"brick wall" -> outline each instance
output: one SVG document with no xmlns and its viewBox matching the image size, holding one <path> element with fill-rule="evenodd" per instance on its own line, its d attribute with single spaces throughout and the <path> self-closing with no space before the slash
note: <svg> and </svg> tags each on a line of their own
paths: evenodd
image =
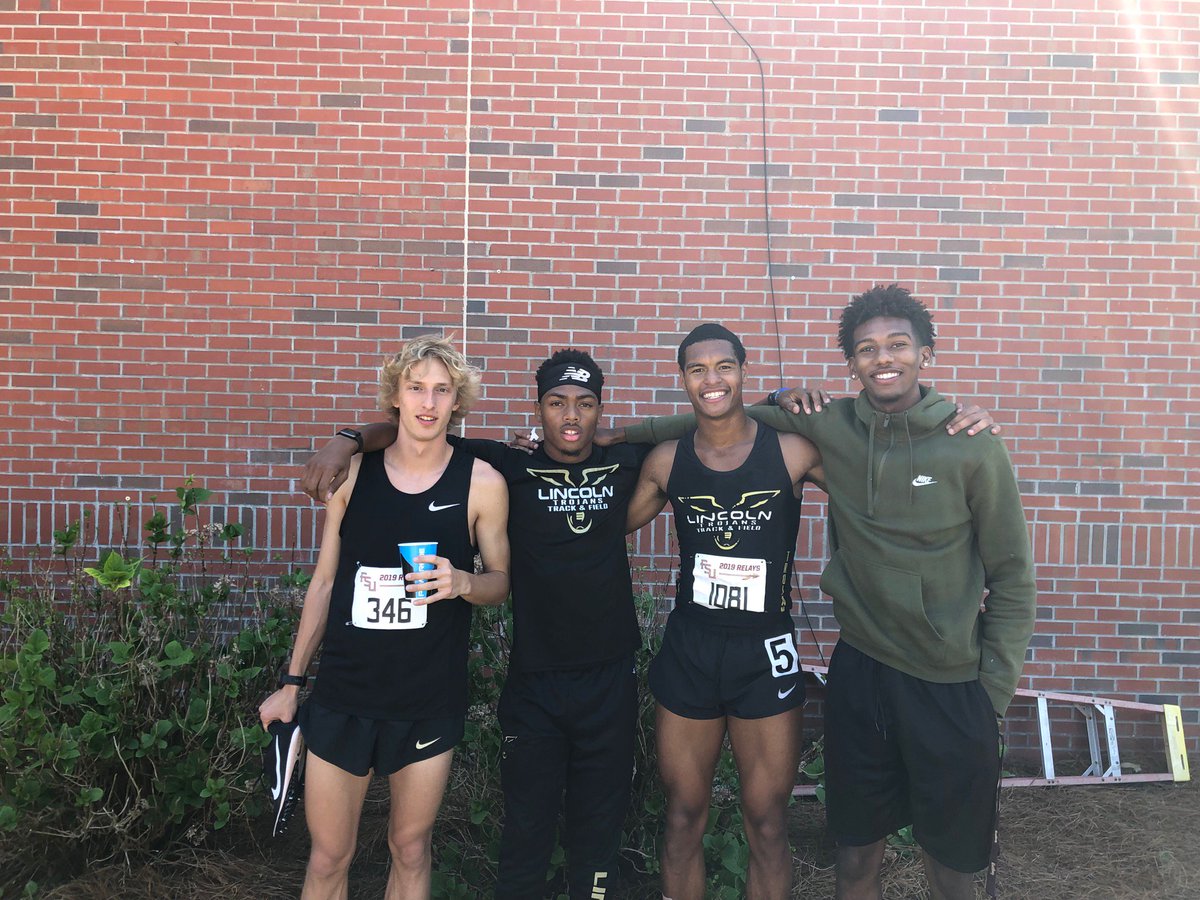
<svg viewBox="0 0 1200 900">
<path fill-rule="evenodd" d="M 833 340 L 835 317 L 850 295 L 875 282 L 902 281 L 932 306 L 941 331 L 934 380 L 943 391 L 990 407 L 1004 426 L 1023 487 L 1039 567 L 1040 615 L 1024 684 L 1185 705 L 1193 749 L 1200 747 L 1200 623 L 1199 318 L 1197 313 L 1200 159 L 1200 16 L 1194 2 L 1091 0 L 791 3 L 722 3 L 760 55 L 765 77 L 772 280 L 768 281 L 759 70 L 750 52 L 708 2 L 482 0 L 466 3 L 0 0 L 0 441 L 0 534 L 21 566 L 47 545 L 51 530 L 91 509 L 100 546 L 118 541 L 124 497 L 137 507 L 193 475 L 215 490 L 267 554 L 309 559 L 318 512 L 293 490 L 300 460 L 337 426 L 372 418 L 373 368 L 404 337 L 434 329 L 455 330 L 487 370 L 487 399 L 469 422 L 473 432 L 500 436 L 528 422 L 532 369 L 552 348 L 590 346 L 612 372 L 608 412 L 618 419 L 670 411 L 681 401 L 673 358 L 678 337 L 700 319 L 722 319 L 744 335 L 753 360 L 751 391 L 799 381 L 851 390 Z M 809 494 L 801 536 L 800 595 L 827 650 L 836 628 L 815 583 L 824 549 L 820 494 Z M 670 582 L 669 532 L 662 519 L 638 542 L 648 581 Z"/>
</svg>

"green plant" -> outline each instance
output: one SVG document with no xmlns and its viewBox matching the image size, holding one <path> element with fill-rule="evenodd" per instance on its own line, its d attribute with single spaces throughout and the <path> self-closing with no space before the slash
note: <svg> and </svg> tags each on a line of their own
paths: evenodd
<svg viewBox="0 0 1200 900">
<path fill-rule="evenodd" d="M 715 776 L 707 830 L 703 839 L 709 882 L 708 896 L 731 900 L 745 896 L 746 879 L 749 857 L 749 849 L 744 830 L 743 818 L 738 800 L 740 793 L 740 781 L 730 749 L 727 745 L 722 751 Z"/>
<path fill-rule="evenodd" d="M 467 898 L 485 895 L 495 883 L 503 802 L 499 776 L 502 738 L 495 713 L 507 665 L 512 619 L 509 604 L 498 607 L 477 609 L 473 612 L 469 664 L 471 706 L 468 711 L 464 737 L 455 752 L 455 760 L 434 835 L 433 897 L 437 898 Z"/>
<path fill-rule="evenodd" d="M 0 635 L 0 857 L 13 861 L 0 870 L 0 895 L 70 875 L 72 870 L 117 857 L 133 859 L 183 838 L 195 843 L 239 817 L 254 814 L 263 804 L 256 792 L 264 736 L 253 710 L 289 650 L 296 614 L 295 591 L 261 594 L 228 566 L 228 557 L 212 548 L 214 541 L 235 541 L 242 533 L 241 525 L 200 525 L 200 506 L 210 494 L 189 481 L 177 491 L 179 527 L 168 533 L 166 513 L 156 510 L 145 525 L 150 561 L 109 549 L 95 566 L 82 566 L 79 544 L 86 537 L 86 517 L 54 533 L 54 554 L 66 562 L 66 582 L 22 587 L 9 582 Z M 173 551 L 159 564 L 155 550 L 168 541 Z"/>
</svg>

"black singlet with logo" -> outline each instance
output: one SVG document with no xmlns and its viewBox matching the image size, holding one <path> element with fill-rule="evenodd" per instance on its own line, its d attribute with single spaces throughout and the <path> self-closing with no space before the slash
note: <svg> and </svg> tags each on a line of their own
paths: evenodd
<svg viewBox="0 0 1200 900">
<path fill-rule="evenodd" d="M 791 629 L 791 574 L 800 517 L 800 508 L 775 430 L 759 423 L 753 446 L 744 463 L 732 472 L 714 471 L 703 464 L 696 455 L 694 429 L 679 440 L 667 486 L 680 548 L 680 567 L 675 611 L 695 620 L 719 626 L 777 631 Z"/>
<path fill-rule="evenodd" d="M 396 490 L 386 474 L 383 450 L 365 454 L 340 527 L 341 546 L 313 700 L 333 710 L 373 718 L 408 720 L 464 715 L 467 707 L 467 659 L 471 605 L 461 598 L 448 598 L 424 607 L 428 619 L 424 627 L 404 630 L 379 630 L 354 626 L 351 620 L 356 581 L 362 577 L 361 566 L 400 570 L 397 543 L 437 540 L 439 556 L 448 558 L 457 569 L 472 571 L 476 549 L 471 542 L 467 510 L 474 456 L 456 448 L 439 481 L 423 493 L 409 494 Z"/>
<path fill-rule="evenodd" d="M 588 460 L 573 464 L 554 461 L 540 448 L 531 455 L 494 441 L 450 438 L 451 442 L 492 465 L 504 476 L 509 488 L 509 526 L 514 635 L 509 667 L 522 672 L 582 668 L 614 660 L 635 651 L 640 643 L 626 544 L 626 515 L 642 462 L 652 448 L 646 445 L 595 446 Z"/>
</svg>

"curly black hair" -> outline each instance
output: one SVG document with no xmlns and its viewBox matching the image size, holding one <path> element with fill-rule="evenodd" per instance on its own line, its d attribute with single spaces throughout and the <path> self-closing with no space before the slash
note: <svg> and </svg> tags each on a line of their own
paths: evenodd
<svg viewBox="0 0 1200 900">
<path fill-rule="evenodd" d="M 879 285 L 854 297 L 842 312 L 838 330 L 838 342 L 847 360 L 854 356 L 854 332 L 862 323 L 877 317 L 890 317 L 906 319 L 910 322 L 918 345 L 934 349 L 936 332 L 931 315 L 923 303 L 913 297 L 908 290 L 896 284 L 885 286 Z"/>
<path fill-rule="evenodd" d="M 541 363 L 535 374 L 534 382 L 540 382 L 543 375 L 549 368 L 561 365 L 583 365 L 589 367 L 594 367 L 597 371 L 601 371 L 599 366 L 587 352 L 572 348 L 565 348 L 557 351 Z"/>
</svg>

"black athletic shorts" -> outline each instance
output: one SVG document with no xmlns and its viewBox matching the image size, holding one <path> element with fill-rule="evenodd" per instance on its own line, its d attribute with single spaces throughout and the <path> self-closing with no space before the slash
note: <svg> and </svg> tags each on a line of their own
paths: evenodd
<svg viewBox="0 0 1200 900">
<path fill-rule="evenodd" d="M 830 661 L 825 708 L 825 764 L 827 816 L 830 833 L 840 846 L 869 846 L 907 824 L 912 824 L 914 837 L 932 858 L 956 872 L 976 872 L 988 866 L 992 841 L 1000 767 L 998 722 L 992 705 L 980 682 L 937 683 L 925 681 L 888 667 L 839 640 Z"/>
<path fill-rule="evenodd" d="M 747 719 L 763 718 L 786 712 L 804 703 L 805 693 L 792 627 L 773 635 L 711 626 L 695 622 L 676 611 L 669 616 L 661 649 L 652 661 L 649 672 L 649 686 L 657 701 L 670 712 L 689 719 L 711 719 L 726 716 Z"/>
<path fill-rule="evenodd" d="M 377 775 L 388 776 L 413 763 L 436 756 L 451 749 L 462 739 L 464 732 L 464 717 L 403 721 L 368 718 L 331 710 L 309 699 L 299 709 L 297 717 L 308 750 L 318 757 L 353 775 L 364 776 L 373 772 Z"/>
</svg>

